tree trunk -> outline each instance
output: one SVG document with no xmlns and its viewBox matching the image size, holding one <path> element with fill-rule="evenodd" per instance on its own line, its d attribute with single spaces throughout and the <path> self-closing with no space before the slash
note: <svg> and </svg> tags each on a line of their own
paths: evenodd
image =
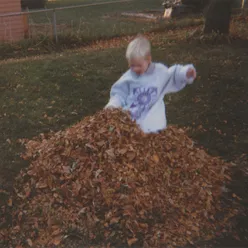
<svg viewBox="0 0 248 248">
<path fill-rule="evenodd" d="M 232 0 L 211 0 L 211 1 L 208 6 L 205 15 L 205 22 L 204 33 L 206 34 L 214 32 L 222 34 L 228 34 L 229 32 L 230 22 L 231 18 Z"/>
</svg>

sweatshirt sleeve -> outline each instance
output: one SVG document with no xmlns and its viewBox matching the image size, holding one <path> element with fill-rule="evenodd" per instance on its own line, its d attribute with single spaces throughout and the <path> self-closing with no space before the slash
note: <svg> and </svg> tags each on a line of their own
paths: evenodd
<svg viewBox="0 0 248 248">
<path fill-rule="evenodd" d="M 195 69 L 193 65 L 191 64 L 183 66 L 181 65 L 175 65 L 169 68 L 168 71 L 170 80 L 169 81 L 168 87 L 166 91 L 173 93 L 173 92 L 177 92 L 181 90 L 188 84 L 192 84 L 194 80 L 193 78 L 187 78 L 186 74 L 187 74 L 188 69 Z"/>
<path fill-rule="evenodd" d="M 110 93 L 110 99 L 108 103 L 105 107 L 106 108 L 115 108 L 124 107 L 126 104 L 126 100 L 129 93 L 129 88 L 128 81 L 125 75 L 125 73 L 112 87 Z"/>
</svg>

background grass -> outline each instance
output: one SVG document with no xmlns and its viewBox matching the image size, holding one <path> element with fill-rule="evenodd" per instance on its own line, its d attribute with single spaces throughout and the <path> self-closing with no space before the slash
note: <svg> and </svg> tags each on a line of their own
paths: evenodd
<svg viewBox="0 0 248 248">
<path fill-rule="evenodd" d="M 132 20 L 116 18 L 123 12 L 130 11 L 142 11 L 146 10 L 159 9 L 163 10 L 160 0 L 135 0 L 131 2 L 105 5 L 95 7 L 95 6 L 83 8 L 79 8 L 63 10 L 59 10 L 56 12 L 57 20 L 57 28 L 59 34 L 74 33 L 83 35 L 85 37 L 90 37 L 92 36 L 97 37 L 118 35 L 136 32 L 140 32 L 142 30 L 146 31 L 158 26 L 162 23 L 156 22 L 143 21 L 141 22 Z M 46 13 L 37 13 L 30 15 L 30 20 L 32 24 L 51 24 L 52 22 L 52 15 L 50 12 Z M 83 4 L 99 2 L 108 2 L 106 1 L 85 1 L 79 0 L 74 2 L 62 1 L 48 2 L 48 8 L 54 8 L 62 6 Z M 35 25 L 32 28 L 32 33 L 35 34 Z M 105 16 L 111 17 L 106 19 Z"/>
<path fill-rule="evenodd" d="M 1 94 L 0 100 L 1 112 L 1 146 L 3 173 L 9 174 L 8 170 L 19 171 L 19 164 L 23 163 L 15 152 L 16 146 L 12 147 L 18 138 L 31 137 L 39 133 L 62 129 L 87 115 L 92 114 L 106 104 L 111 86 L 127 68 L 126 62 L 124 58 L 124 47 L 95 51 L 76 50 L 72 52 L 68 51 L 58 54 L 19 60 L 10 60 L 2 63 L 0 68 Z M 166 39 L 164 34 L 154 34 L 154 59 L 165 63 L 169 65 L 175 63 L 195 63 L 199 77 L 197 82 L 183 91 L 166 99 L 170 123 L 176 123 L 182 126 L 189 126 L 197 130 L 193 134 L 216 155 L 222 155 L 231 158 L 233 154 L 240 155 L 246 152 L 247 138 L 247 86 L 246 82 L 248 78 L 247 71 L 248 62 L 245 55 L 247 43 L 239 43 L 239 45 L 224 45 L 188 44 L 180 42 L 182 31 L 175 31 L 172 36 L 179 41 Z M 124 46 L 125 42 L 116 46 Z M 201 125 L 202 129 L 196 128 Z M 13 143 L 9 144 L 8 139 Z M 222 133 L 218 133 L 220 129 Z"/>
<path fill-rule="evenodd" d="M 0 70 L 0 79 L 1 83 L 0 94 L 0 189 L 11 190 L 14 177 L 26 164 L 19 156 L 23 148 L 16 142 L 21 138 L 31 138 L 39 134 L 64 129 L 80 120 L 85 116 L 93 114 L 105 106 L 108 100 L 110 87 L 128 67 L 124 57 L 125 49 L 121 43 L 119 47 L 87 52 L 81 48 L 73 52 L 69 51 L 57 54 L 18 60 L 9 60 L 1 63 Z M 248 78 L 247 69 L 248 64 L 247 55 L 247 41 L 215 45 L 183 42 L 179 40 L 165 40 L 162 33 L 153 36 L 153 52 L 154 60 L 163 62 L 169 66 L 175 63 L 194 63 L 198 72 L 198 78 L 193 85 L 189 86 L 179 93 L 170 95 L 165 98 L 169 123 L 189 128 L 189 133 L 199 145 L 204 146 L 211 154 L 219 156 L 231 162 L 242 156 L 244 161 L 247 157 L 248 117 L 247 111 L 248 107 L 247 93 L 248 89 L 247 82 Z M 236 182 L 235 193 L 243 198 L 244 205 L 247 206 L 248 193 L 247 188 L 248 179 L 239 177 L 232 182 Z M 237 241 L 225 238 L 222 242 L 226 245 L 230 243 L 237 246 Z M 246 219 L 242 218 L 240 229 L 244 230 Z M 246 244 L 247 231 L 239 244 Z M 181 35 L 181 31 L 175 31 L 173 36 L 177 37 L 177 32 Z"/>
<path fill-rule="evenodd" d="M 168 30 L 181 28 L 191 26 L 198 26 L 204 22 L 201 16 L 196 17 L 192 16 L 186 18 L 173 20 L 159 20 L 155 21 L 130 18 L 125 17 L 121 17 L 121 13 L 129 11 L 144 12 L 156 9 L 160 9 L 159 17 L 162 17 L 163 11 L 160 0 L 135 0 L 129 3 L 115 4 L 83 8 L 63 10 L 56 11 L 57 24 L 58 44 L 55 44 L 53 38 L 52 12 L 29 14 L 29 26 L 30 38 L 14 44 L 0 44 L 0 59 L 5 59 L 11 57 L 24 56 L 48 53 L 66 48 L 71 48 L 81 46 L 100 39 L 106 39 L 140 33 L 149 32 L 156 30 Z M 48 2 L 47 8 L 51 8 L 76 4 L 93 3 L 101 0 L 92 1 L 80 0 L 69 1 L 67 0 L 59 0 L 61 1 Z"/>
</svg>

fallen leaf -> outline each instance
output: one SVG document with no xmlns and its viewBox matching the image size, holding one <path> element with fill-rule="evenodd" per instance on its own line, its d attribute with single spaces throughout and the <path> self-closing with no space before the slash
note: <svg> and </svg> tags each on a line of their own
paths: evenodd
<svg viewBox="0 0 248 248">
<path fill-rule="evenodd" d="M 12 199 L 13 198 L 9 198 L 7 205 L 10 207 L 12 207 L 13 204 Z"/>
<path fill-rule="evenodd" d="M 159 158 L 158 155 L 154 154 L 156 155 L 153 155 L 153 158 L 154 162 L 158 163 L 159 162 Z"/>
<path fill-rule="evenodd" d="M 60 234 L 61 234 L 62 230 L 58 228 L 52 232 L 51 236 L 54 236 L 52 237 L 57 236 Z"/>
<path fill-rule="evenodd" d="M 23 216 L 23 212 L 19 212 L 18 217 L 18 218 L 19 223 L 21 221 Z"/>
<path fill-rule="evenodd" d="M 122 155 L 123 155 L 127 152 L 127 148 L 124 148 L 117 151 Z"/>
<path fill-rule="evenodd" d="M 110 220 L 110 224 L 115 224 L 119 222 L 120 218 L 118 217 L 119 218 L 115 217 Z"/>
<path fill-rule="evenodd" d="M 199 232 L 199 228 L 195 226 L 192 226 L 192 230 L 196 232 Z"/>
<path fill-rule="evenodd" d="M 225 179 L 231 175 L 230 171 L 231 165 L 217 157 L 210 156 L 202 147 L 193 145 L 193 141 L 187 134 L 185 129 L 169 126 L 163 131 L 157 134 L 148 135 L 143 133 L 127 114 L 117 109 L 102 110 L 91 116 L 86 117 L 76 124 L 55 133 L 39 135 L 31 141 L 26 140 L 23 144 L 26 148 L 25 152 L 22 157 L 30 161 L 28 168 L 21 171 L 15 181 L 15 192 L 8 195 L 6 199 L 15 199 L 19 196 L 13 215 L 13 223 L 22 225 L 8 229 L 10 237 L 15 237 L 15 240 L 28 234 L 33 241 L 33 247 L 37 244 L 43 247 L 50 245 L 59 247 L 66 236 L 62 236 L 64 230 L 70 230 L 74 233 L 82 233 L 89 239 L 95 240 L 101 227 L 107 244 L 112 245 L 119 241 L 126 242 L 130 247 L 142 243 L 147 247 L 180 247 L 186 245 L 188 239 L 192 244 L 196 239 L 214 238 L 215 229 L 221 230 L 228 227 L 229 219 L 238 214 L 238 210 L 226 207 L 222 218 L 215 220 L 213 216 L 218 216 L 218 212 L 222 211 L 221 202 L 222 187 Z M 10 209 L 4 207 L 3 212 Z"/>
<path fill-rule="evenodd" d="M 47 188 L 49 186 L 44 182 L 40 182 L 42 181 L 38 182 L 36 185 L 36 188 L 41 189 Z"/>
<path fill-rule="evenodd" d="M 131 246 L 139 240 L 136 238 L 130 238 L 132 239 L 128 239 L 127 243 L 128 241 L 128 246 L 130 247 Z"/>
<path fill-rule="evenodd" d="M 106 152 L 110 158 L 115 159 L 116 156 L 115 155 L 114 149 L 110 149 L 106 151 Z"/>
<path fill-rule="evenodd" d="M 33 245 L 33 243 L 31 239 L 27 239 L 27 242 L 30 247 L 34 246 Z"/>
<path fill-rule="evenodd" d="M 62 241 L 63 237 L 61 236 L 56 237 L 54 240 L 53 238 L 52 244 L 56 246 L 60 245 Z"/>
<path fill-rule="evenodd" d="M 105 144 L 105 141 L 99 141 L 101 142 L 97 142 L 96 144 L 101 147 L 102 146 Z"/>
<path fill-rule="evenodd" d="M 127 152 L 126 155 L 129 161 L 130 161 L 134 160 L 136 156 L 135 152 Z"/>
<path fill-rule="evenodd" d="M 143 229 L 148 229 L 148 224 L 144 223 L 139 223 L 139 226 Z"/>
</svg>

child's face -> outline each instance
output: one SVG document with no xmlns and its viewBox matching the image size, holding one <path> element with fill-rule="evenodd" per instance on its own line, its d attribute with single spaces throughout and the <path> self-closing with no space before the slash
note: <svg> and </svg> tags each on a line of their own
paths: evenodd
<svg viewBox="0 0 248 248">
<path fill-rule="evenodd" d="M 132 71 L 139 75 L 143 74 L 144 73 L 145 73 L 148 68 L 151 61 L 151 57 L 150 56 L 146 58 L 135 59 L 131 59 L 129 62 L 129 66 Z"/>
</svg>

